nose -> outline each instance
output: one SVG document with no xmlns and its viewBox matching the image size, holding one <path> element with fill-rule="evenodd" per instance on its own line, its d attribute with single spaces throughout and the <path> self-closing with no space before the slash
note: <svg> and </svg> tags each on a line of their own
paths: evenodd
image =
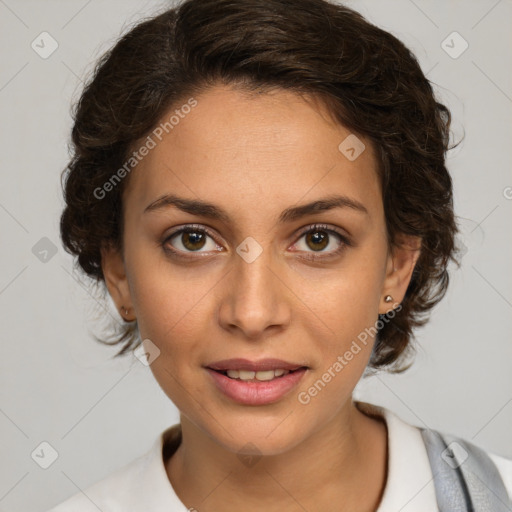
<svg viewBox="0 0 512 512">
<path fill-rule="evenodd" d="M 268 336 L 270 330 L 277 332 L 286 328 L 290 321 L 290 307 L 287 299 L 291 294 L 286 292 L 287 288 L 274 265 L 272 265 L 272 252 L 270 248 L 266 248 L 254 261 L 249 262 L 237 254 L 234 255 L 234 267 L 226 277 L 225 286 L 219 310 L 219 322 L 224 329 L 233 333 L 238 330 L 246 339 L 255 340 Z"/>
</svg>

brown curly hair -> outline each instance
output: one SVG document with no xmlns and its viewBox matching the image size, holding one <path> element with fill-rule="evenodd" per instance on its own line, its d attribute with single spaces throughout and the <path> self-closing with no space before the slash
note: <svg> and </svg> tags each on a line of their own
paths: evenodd
<svg viewBox="0 0 512 512">
<path fill-rule="evenodd" d="M 218 83 L 238 85 L 250 90 L 286 89 L 320 98 L 335 120 L 354 132 L 368 138 L 376 149 L 389 242 L 395 244 L 399 233 L 421 237 L 422 249 L 399 312 L 379 329 L 369 368 L 400 372 L 406 355 L 410 353 L 413 328 L 424 325 L 431 309 L 445 295 L 449 281 L 448 264 L 450 259 L 459 265 L 454 255 L 457 230 L 453 208 L 452 181 L 445 165 L 445 154 L 449 149 L 451 115 L 447 107 L 436 101 L 432 88 L 411 51 L 393 35 L 371 24 L 360 14 L 346 7 L 323 0 L 187 0 L 177 6 L 138 23 L 101 57 L 73 110 L 72 157 L 62 176 L 66 205 L 61 218 L 61 237 L 66 250 L 76 256 L 81 269 L 99 284 L 103 281 L 100 250 L 103 245 L 112 244 L 122 250 L 123 218 L 122 193 L 128 179 L 124 179 L 102 199 L 96 193 L 128 159 L 139 141 L 148 134 L 171 107 L 192 94 L 197 94 Z M 137 326 L 127 324 L 108 344 L 126 342 L 116 357 L 141 344 Z"/>
</svg>

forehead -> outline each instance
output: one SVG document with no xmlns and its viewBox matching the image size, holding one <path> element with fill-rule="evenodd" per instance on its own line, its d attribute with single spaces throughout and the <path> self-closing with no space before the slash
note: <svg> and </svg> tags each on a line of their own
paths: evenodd
<svg viewBox="0 0 512 512">
<path fill-rule="evenodd" d="M 144 156 L 131 173 L 124 201 L 130 201 L 130 207 L 141 213 L 150 202 L 167 193 L 190 198 L 201 198 L 224 206 L 240 213 L 256 207 L 263 216 L 270 209 L 301 202 L 334 193 L 344 194 L 372 207 L 372 202 L 380 202 L 380 188 L 373 149 L 370 143 L 333 121 L 320 103 L 290 91 L 276 90 L 269 93 L 249 93 L 226 86 L 216 86 L 192 98 L 196 103 L 187 98 L 170 109 L 150 136 L 155 146 Z M 354 153 L 345 150 L 355 148 L 357 158 L 353 158 Z M 194 105 L 191 109 L 182 105 Z"/>
</svg>

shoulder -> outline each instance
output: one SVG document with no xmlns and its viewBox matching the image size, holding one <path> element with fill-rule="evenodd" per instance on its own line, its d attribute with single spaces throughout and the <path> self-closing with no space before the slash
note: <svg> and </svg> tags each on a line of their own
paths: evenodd
<svg viewBox="0 0 512 512">
<path fill-rule="evenodd" d="M 501 497 L 501 501 L 512 500 L 512 460 L 479 446 L 470 440 L 443 431 L 420 428 L 436 474 L 440 469 L 442 473 L 450 473 L 450 469 L 461 473 L 469 486 L 473 488 L 476 493 L 488 492 L 489 488 L 495 496 Z"/>
<path fill-rule="evenodd" d="M 512 501 L 512 459 L 506 458 L 500 455 L 498 455 L 492 452 L 488 451 L 487 454 L 491 459 L 494 463 L 498 470 L 508 492 L 510 498 Z"/>
<path fill-rule="evenodd" d="M 125 506 L 129 505 L 129 491 L 134 488 L 142 471 L 147 464 L 150 456 L 150 451 L 142 456 L 137 458 L 109 475 L 103 479 L 86 488 L 76 493 L 47 512 L 98 512 L 98 510 L 113 512 L 121 512 Z"/>
<path fill-rule="evenodd" d="M 181 504 L 176 496 L 167 476 L 162 456 L 164 447 L 167 452 L 175 450 L 179 444 L 181 439 L 180 424 L 168 428 L 157 437 L 150 450 L 120 468 L 103 479 L 76 493 L 47 512 L 99 512 L 125 512 L 129 510 L 133 512 L 140 512 L 148 510 L 159 511 L 164 509 L 168 512 L 182 509 Z"/>
<path fill-rule="evenodd" d="M 358 407 L 368 414 L 384 418 L 388 429 L 388 480 L 380 512 L 400 509 L 405 511 L 434 508 L 436 501 L 436 485 L 445 486 L 451 483 L 455 473 L 462 475 L 472 490 L 485 495 L 487 489 L 495 490 L 496 496 L 506 503 L 508 498 L 512 501 L 512 459 L 490 452 L 463 438 L 438 430 L 429 429 L 408 423 L 389 409 L 372 404 L 359 402 Z M 411 497 L 402 491 L 404 486 L 417 491 L 416 497 L 411 503 Z"/>
</svg>

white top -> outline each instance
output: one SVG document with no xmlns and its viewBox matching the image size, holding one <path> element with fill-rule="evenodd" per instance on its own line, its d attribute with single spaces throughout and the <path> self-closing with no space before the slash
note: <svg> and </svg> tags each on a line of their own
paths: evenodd
<svg viewBox="0 0 512 512">
<path fill-rule="evenodd" d="M 95 484 L 76 494 L 47 512 L 128 512 L 189 512 L 187 508 L 177 496 L 167 476 L 163 460 L 162 450 L 164 446 L 173 453 L 179 444 L 180 436 L 179 425 L 173 425 L 160 434 L 149 451 Z M 431 512 L 438 511 L 436 501 L 433 477 L 425 445 L 419 429 L 405 422 L 388 409 L 363 402 L 356 402 L 384 419 L 387 425 L 388 437 L 388 474 L 383 497 L 376 512 Z M 509 495 L 512 500 L 512 460 L 507 459 L 486 451 L 496 465 L 502 477 Z"/>
</svg>

